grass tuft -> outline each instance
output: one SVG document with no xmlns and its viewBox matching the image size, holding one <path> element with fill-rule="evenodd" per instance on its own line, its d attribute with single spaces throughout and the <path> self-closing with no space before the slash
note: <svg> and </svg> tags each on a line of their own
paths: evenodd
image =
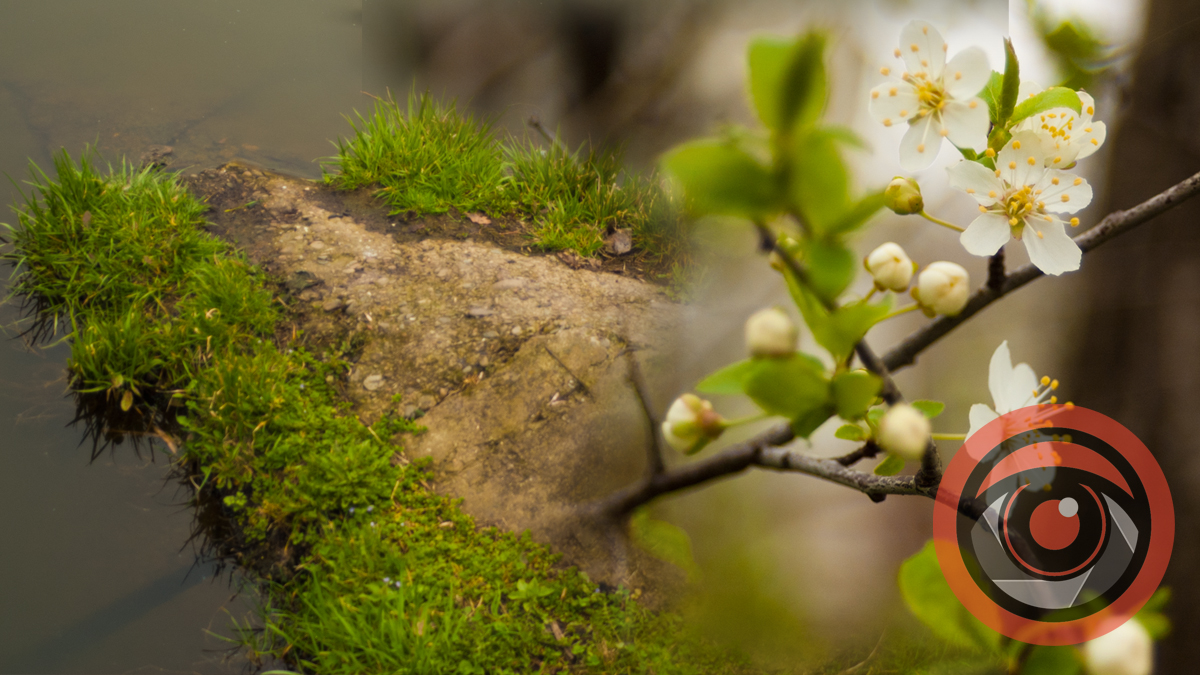
<svg viewBox="0 0 1200 675">
<path fill-rule="evenodd" d="M 462 212 L 483 211 L 494 216 L 508 216 L 530 222 L 529 233 L 532 245 L 546 251 L 572 250 L 586 257 L 596 257 L 605 247 L 605 238 L 615 229 L 629 229 L 635 248 L 656 264 L 686 260 L 686 234 L 681 213 L 653 179 L 624 171 L 620 153 L 581 148 L 571 153 L 555 140 L 546 146 L 530 138 L 502 141 L 493 134 L 490 119 L 479 122 L 458 112 L 455 104 L 443 105 L 426 94 L 412 92 L 404 109 L 391 97 L 376 100 L 370 119 L 357 114 L 350 121 L 354 134 L 351 139 L 337 141 L 338 155 L 327 161 L 325 181 L 341 190 L 376 187 L 376 195 L 388 205 L 393 215 L 407 212 L 440 213 L 452 208 Z"/>
</svg>

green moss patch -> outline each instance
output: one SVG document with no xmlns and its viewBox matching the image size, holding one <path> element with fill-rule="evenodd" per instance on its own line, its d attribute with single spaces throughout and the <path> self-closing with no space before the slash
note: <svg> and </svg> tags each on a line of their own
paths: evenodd
<svg viewBox="0 0 1200 675">
<path fill-rule="evenodd" d="M 491 217 L 509 217 L 524 223 L 531 244 L 546 251 L 571 250 L 586 258 L 601 255 L 615 230 L 624 230 L 631 236 L 635 255 L 642 257 L 663 276 L 686 259 L 686 234 L 681 213 L 652 178 L 623 171 L 619 154 L 581 148 L 571 153 L 556 141 L 544 145 L 531 139 L 500 141 L 487 121 L 480 122 L 428 97 L 413 93 L 403 109 L 391 98 L 377 100 L 370 118 L 357 115 L 351 121 L 354 137 L 337 142 L 338 155 L 327 162 L 338 171 L 326 174 L 325 181 L 343 190 L 371 187 L 393 214 L 483 211 Z"/>
<path fill-rule="evenodd" d="M 194 496 L 214 546 L 260 579 L 264 593 L 261 626 L 242 632 L 253 658 L 270 654 L 303 671 L 327 673 L 526 673 L 530 672 L 685 673 L 743 672 L 741 663 L 689 636 L 676 615 L 649 613 L 626 591 L 598 586 L 575 568 L 565 568 L 548 548 L 511 533 L 479 528 L 450 500 L 427 489 L 428 467 L 403 461 L 391 439 L 421 431 L 404 418 L 386 417 L 367 427 L 349 412 L 336 387 L 346 368 L 345 347 L 312 352 L 291 334 L 274 332 L 285 310 L 272 296 L 265 277 L 228 245 L 202 231 L 204 208 L 171 174 L 124 167 L 101 174 L 86 157 L 76 164 L 64 153 L 56 159 L 57 181 L 34 168 L 31 193 L 8 232 L 13 247 L 1 257 L 13 266 L 12 292 L 37 311 L 32 329 L 44 338 L 59 330 L 71 344 L 71 386 L 141 421 L 142 427 L 178 445 L 177 465 L 196 491 Z"/>
</svg>

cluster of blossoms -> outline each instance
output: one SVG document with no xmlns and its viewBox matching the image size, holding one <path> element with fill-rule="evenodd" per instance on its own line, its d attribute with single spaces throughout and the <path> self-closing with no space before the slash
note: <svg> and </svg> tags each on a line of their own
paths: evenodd
<svg viewBox="0 0 1200 675">
<path fill-rule="evenodd" d="M 1094 120 L 1095 100 L 1085 92 L 1077 92 L 1081 111 L 1068 107 L 1051 108 L 1022 119 L 1010 129 L 1011 137 L 998 151 L 988 146 L 990 121 L 987 106 L 978 95 L 991 74 L 986 57 L 978 47 L 967 48 L 946 62 L 947 45 L 938 31 L 926 22 L 914 21 L 904 27 L 896 54 L 906 65 L 898 79 L 876 86 L 870 93 L 870 111 L 885 127 L 904 122 L 909 125 L 900 144 L 900 163 L 907 172 L 929 167 L 940 149 L 942 137 L 979 160 L 965 159 L 948 170 L 951 185 L 964 191 L 978 202 L 980 214 L 961 234 L 960 241 L 969 254 L 994 256 L 1012 237 L 1024 243 L 1032 263 L 1047 274 L 1056 275 L 1079 269 L 1082 252 L 1066 231 L 1065 225 L 1078 226 L 1079 218 L 1062 218 L 1089 205 L 1093 192 L 1085 180 L 1067 171 L 1078 161 L 1094 153 L 1105 142 L 1106 125 Z M 889 196 L 889 206 L 899 214 L 924 213 L 918 191 L 916 204 Z M 1017 100 L 1032 98 L 1044 90 L 1033 82 L 1023 82 Z M 885 66 L 881 73 L 889 76 L 893 71 Z"/>
</svg>

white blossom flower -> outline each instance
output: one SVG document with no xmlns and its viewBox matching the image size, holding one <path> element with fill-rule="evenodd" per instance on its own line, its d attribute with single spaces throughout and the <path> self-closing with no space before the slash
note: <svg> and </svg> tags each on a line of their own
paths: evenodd
<svg viewBox="0 0 1200 675">
<path fill-rule="evenodd" d="M 1012 236 L 1023 241 L 1033 264 L 1046 274 L 1055 275 L 1079 269 L 1082 252 L 1065 230 L 1064 223 L 1057 214 L 1072 213 L 1087 206 L 1092 198 L 1092 188 L 1083 178 L 1059 169 L 1045 168 L 1045 157 L 1039 137 L 1032 131 L 1023 131 L 1015 135 L 996 157 L 994 171 L 977 162 L 964 161 L 948 169 L 950 185 L 965 191 L 977 201 L 981 213 L 959 237 L 967 251 L 975 255 L 988 256 L 995 254 Z M 1070 218 L 1070 225 L 1078 226 L 1079 218 Z"/>
<path fill-rule="evenodd" d="M 1081 110 L 1078 114 L 1071 108 L 1054 108 L 1025 119 L 1013 127 L 1014 134 L 1024 131 L 1033 131 L 1041 142 L 1045 167 L 1064 168 L 1096 152 L 1106 139 L 1106 124 L 1093 120 L 1095 105 L 1094 98 L 1084 91 L 1077 91 L 1081 104 Z M 1021 82 L 1019 100 L 1036 95 L 1043 90 L 1035 82 Z"/>
<path fill-rule="evenodd" d="M 930 263 L 920 274 L 913 296 L 929 316 L 939 314 L 953 316 L 961 312 L 969 297 L 969 275 L 965 269 L 955 263 L 944 261 Z"/>
<path fill-rule="evenodd" d="M 712 440 L 720 436 L 726 426 L 721 416 L 714 411 L 711 403 L 692 394 L 684 394 L 676 399 L 669 409 L 661 427 L 664 438 L 671 447 L 683 453 L 695 452 Z"/>
<path fill-rule="evenodd" d="M 793 321 L 779 308 L 767 308 L 754 313 L 745 323 L 745 338 L 751 357 L 779 357 L 790 356 L 796 352 L 799 330 Z"/>
<path fill-rule="evenodd" d="M 1058 381 L 1045 376 L 1039 381 L 1033 369 L 1025 362 L 1013 366 L 1007 341 L 1003 341 L 995 351 L 990 362 L 988 384 L 995 408 L 990 407 L 985 404 L 973 404 L 969 411 L 970 427 L 967 436 L 969 438 L 985 425 L 1002 415 L 1032 405 L 1048 401 L 1057 402 L 1051 394 L 1058 386 Z"/>
<path fill-rule="evenodd" d="M 1085 643 L 1081 646 L 1086 672 L 1090 675 L 1150 675 L 1153 669 L 1153 645 L 1151 637 L 1144 627 L 1135 619 L 1131 619 L 1112 631 Z"/>
<path fill-rule="evenodd" d="M 931 437 L 931 423 L 926 415 L 910 405 L 901 403 L 890 407 L 880 420 L 876 441 L 883 449 L 906 460 L 915 461 L 921 458 L 927 447 Z"/>
<path fill-rule="evenodd" d="M 874 279 L 876 285 L 879 289 L 900 292 L 907 289 L 915 272 L 915 265 L 900 246 L 893 242 L 886 242 L 875 249 L 865 258 L 864 265 Z"/>
<path fill-rule="evenodd" d="M 986 55 L 979 47 L 968 47 L 946 62 L 947 45 L 938 31 L 926 21 L 912 21 L 902 29 L 895 56 L 904 60 L 905 68 L 899 80 L 882 84 L 871 90 L 869 108 L 872 115 L 886 126 L 906 122 L 910 125 L 900 144 L 900 164 L 907 172 L 927 168 L 937 155 L 944 137 L 960 148 L 980 149 L 985 145 L 990 120 L 987 106 L 977 95 L 987 82 L 991 72 Z M 891 69 L 884 66 L 880 73 L 890 75 Z"/>
</svg>

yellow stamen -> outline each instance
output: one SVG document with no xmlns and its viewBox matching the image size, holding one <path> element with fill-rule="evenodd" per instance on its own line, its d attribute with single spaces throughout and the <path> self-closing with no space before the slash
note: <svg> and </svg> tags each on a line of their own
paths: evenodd
<svg viewBox="0 0 1200 675">
<path fill-rule="evenodd" d="M 1055 379 L 1051 381 L 1050 386 L 1051 390 L 1055 390 L 1057 389 L 1059 385 L 1059 380 Z"/>
<path fill-rule="evenodd" d="M 1056 156 L 1053 161 L 1053 163 L 1060 163 L 1062 160 L 1061 156 Z"/>
<path fill-rule="evenodd" d="M 1070 198 L 1068 194 L 1063 194 L 1061 198 L 1062 203 L 1063 202 L 1068 202 Z"/>
<path fill-rule="evenodd" d="M 1087 114 L 1089 115 L 1093 115 L 1094 113 L 1094 107 L 1090 105 L 1087 109 Z"/>
<path fill-rule="evenodd" d="M 1075 217 L 1074 217 L 1070 219 L 1070 225 L 1073 227 L 1077 227 L 1080 223 L 1080 222 L 1079 218 Z"/>
<path fill-rule="evenodd" d="M 962 75 L 961 71 L 956 71 L 954 77 L 955 80 L 961 80 L 962 76 Z"/>
<path fill-rule="evenodd" d="M 968 102 L 968 106 L 970 109 L 974 109 L 977 107 L 978 103 L 976 100 L 972 100 Z"/>
<path fill-rule="evenodd" d="M 965 192 L 966 191 L 969 194 L 974 194 L 975 192 L 975 190 L 971 188 L 966 188 Z"/>
<path fill-rule="evenodd" d="M 1051 380 L 1048 376 L 1044 376 L 1040 379 L 1040 383 L 1042 386 L 1046 386 L 1050 384 Z"/>
<path fill-rule="evenodd" d="M 992 190 L 988 193 L 990 198 L 996 198 L 997 194 L 994 190 Z"/>
<path fill-rule="evenodd" d="M 996 153 L 994 149 L 989 147 L 985 151 L 985 155 L 990 158 L 994 158 L 996 155 Z"/>
<path fill-rule="evenodd" d="M 1077 186 L 1083 183 L 1083 179 L 1078 177 L 1074 180 L 1073 185 Z"/>
<path fill-rule="evenodd" d="M 923 34 L 927 35 L 928 33 L 928 26 L 923 26 L 922 29 Z"/>
<path fill-rule="evenodd" d="M 1014 140 L 1013 143 L 1013 148 L 1015 149 L 1019 149 L 1021 148 L 1021 144 L 1019 140 Z"/>
<path fill-rule="evenodd" d="M 987 212 L 987 208 L 985 206 L 981 205 L 978 208 L 981 213 L 985 213 Z"/>
<path fill-rule="evenodd" d="M 1027 163 L 1032 166 L 1036 164 L 1036 160 L 1035 157 L 1031 156 L 1027 159 Z"/>
<path fill-rule="evenodd" d="M 944 137 L 948 136 L 948 129 L 944 128 L 940 129 L 939 134 Z"/>
<path fill-rule="evenodd" d="M 1096 146 L 1100 145 L 1099 144 L 1099 142 L 1096 138 L 1092 138 L 1091 141 L 1092 144 Z"/>
<path fill-rule="evenodd" d="M 901 50 L 897 47 L 894 51 L 894 56 L 898 58 L 901 56 Z"/>
<path fill-rule="evenodd" d="M 924 67 L 928 67 L 929 63 L 928 64 L 928 60 L 924 59 L 921 60 L 921 65 Z"/>
<path fill-rule="evenodd" d="M 907 118 L 908 116 L 908 111 L 906 110 L 901 110 L 899 113 L 902 118 Z"/>
<path fill-rule="evenodd" d="M 880 69 L 880 73 L 885 76 L 889 75 L 890 73 L 890 68 L 889 68 L 885 66 Z"/>
<path fill-rule="evenodd" d="M 994 171 L 996 177 L 1000 177 L 1001 175 L 1001 171 L 998 169 L 996 169 L 995 172 Z"/>
<path fill-rule="evenodd" d="M 896 96 L 899 90 L 895 87 L 891 87 L 889 90 L 889 96 Z"/>
<path fill-rule="evenodd" d="M 1061 180 L 1057 177 L 1053 177 L 1050 182 L 1054 185 L 1058 185 L 1060 181 Z"/>
<path fill-rule="evenodd" d="M 1016 164 L 1015 161 L 1010 161 L 1009 166 L 1010 170 L 1011 170 L 1016 168 Z"/>
<path fill-rule="evenodd" d="M 1010 217 L 1009 222 L 1010 226 L 1015 226 L 1019 222 L 1017 218 L 1013 217 Z"/>
<path fill-rule="evenodd" d="M 925 145 L 922 143 L 917 146 L 917 151 L 922 154 L 925 150 Z"/>
<path fill-rule="evenodd" d="M 1051 396 L 1049 400 L 1050 403 L 1053 404 L 1057 403 L 1057 397 L 1055 396 Z"/>
<path fill-rule="evenodd" d="M 1044 237 L 1043 233 L 1040 231 L 1035 231 L 1036 234 L 1039 239 L 1043 239 Z"/>
<path fill-rule="evenodd" d="M 871 98 L 876 100 L 879 96 L 879 92 L 877 91 L 872 91 L 871 94 Z"/>
<path fill-rule="evenodd" d="M 892 124 L 892 120 L 891 122 L 890 118 L 885 118 L 882 123 L 886 127 L 890 127 Z"/>
<path fill-rule="evenodd" d="M 910 46 L 912 52 L 914 52 L 914 53 L 919 51 L 919 47 L 918 44 L 914 43 Z"/>
</svg>

